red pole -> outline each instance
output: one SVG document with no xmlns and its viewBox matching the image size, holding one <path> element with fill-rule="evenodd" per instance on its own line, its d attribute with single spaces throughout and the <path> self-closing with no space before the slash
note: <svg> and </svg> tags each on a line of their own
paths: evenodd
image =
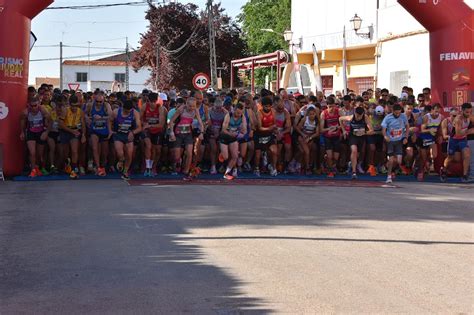
<svg viewBox="0 0 474 315">
<path fill-rule="evenodd" d="M 256 61 L 252 60 L 251 73 L 251 93 L 254 94 L 255 94 L 255 73 L 254 75 L 255 67 L 255 62 Z"/>
<path fill-rule="evenodd" d="M 31 19 L 33 18 L 54 1 L 52 0 L 0 0 L 0 143 L 3 147 L 4 164 L 3 168 L 5 175 L 11 176 L 20 174 L 23 167 L 25 142 L 20 141 L 20 117 L 22 110 L 26 108 L 27 98 L 29 55 L 29 48 Z"/>
<path fill-rule="evenodd" d="M 233 89 L 234 79 L 233 67 L 233 63 L 231 61 L 230 74 L 230 89 Z"/>
<path fill-rule="evenodd" d="M 277 91 L 277 93 L 280 88 L 280 51 L 277 51 L 277 81 L 276 85 Z"/>
</svg>

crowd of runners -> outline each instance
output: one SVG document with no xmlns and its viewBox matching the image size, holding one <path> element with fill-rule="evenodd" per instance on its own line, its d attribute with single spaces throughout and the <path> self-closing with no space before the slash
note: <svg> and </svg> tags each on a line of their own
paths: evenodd
<svg viewBox="0 0 474 315">
<path fill-rule="evenodd" d="M 432 103 L 430 89 L 426 88 L 417 96 L 409 86 L 394 95 L 386 89 L 367 90 L 360 95 L 353 93 L 325 96 L 321 93 L 305 95 L 288 93 L 284 88 L 275 93 L 264 89 L 254 96 L 244 90 L 215 93 L 183 90 L 178 93 L 173 89 L 156 93 L 145 90 L 140 93 L 129 92 L 107 93 L 99 90 L 88 92 L 53 89 L 51 85 L 43 85 L 37 90 L 30 86 L 28 90 L 28 103 L 21 118 L 21 139 L 25 141 L 29 153 L 27 163 L 31 167 L 29 176 L 33 177 L 66 172 L 73 180 L 90 172 L 102 177 L 109 173 L 120 172 L 125 180 L 133 173 L 140 173 L 147 177 L 153 177 L 160 173 L 182 174 L 184 180 L 191 180 L 202 172 L 221 173 L 225 179 L 232 180 L 244 172 L 252 172 L 259 177 L 263 172 L 275 177 L 282 173 L 310 175 L 345 176 L 356 179 L 359 174 L 387 174 L 387 183 L 391 183 L 397 174 L 414 175 L 421 181 L 427 173 L 438 171 L 441 181 L 445 180 L 452 163 L 462 163 L 462 181 L 473 180 L 474 118 L 470 102 L 451 109 L 447 114 L 438 103 Z M 441 154 L 446 157 L 442 166 L 436 170 L 434 162 Z"/>
</svg>

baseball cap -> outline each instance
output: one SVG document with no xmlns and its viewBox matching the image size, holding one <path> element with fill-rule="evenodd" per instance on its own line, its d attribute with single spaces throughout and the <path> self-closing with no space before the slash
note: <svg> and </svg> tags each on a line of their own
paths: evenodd
<svg viewBox="0 0 474 315">
<path fill-rule="evenodd" d="M 167 94 L 163 93 L 160 93 L 159 96 L 163 101 L 167 101 L 168 99 L 168 98 Z"/>
<path fill-rule="evenodd" d="M 375 109 L 375 113 L 379 115 L 382 115 L 384 112 L 384 107 L 383 107 L 379 105 L 379 107 L 378 105 Z"/>
<path fill-rule="evenodd" d="M 169 91 L 169 98 L 173 100 L 176 100 L 177 96 L 176 91 L 173 89 Z"/>
</svg>

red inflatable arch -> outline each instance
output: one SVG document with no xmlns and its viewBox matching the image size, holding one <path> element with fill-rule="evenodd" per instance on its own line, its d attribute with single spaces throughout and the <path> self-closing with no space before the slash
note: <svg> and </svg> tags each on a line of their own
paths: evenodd
<svg viewBox="0 0 474 315">
<path fill-rule="evenodd" d="M 421 24 L 429 31 L 430 41 L 431 85 L 433 101 L 441 103 L 445 107 L 458 106 L 466 102 L 474 102 L 474 90 L 472 84 L 472 77 L 474 73 L 474 51 L 473 47 L 474 29 L 474 12 L 463 0 L 397 0 L 401 5 Z"/>
<path fill-rule="evenodd" d="M 473 47 L 474 29 L 474 11 L 463 0 L 397 0 L 401 5 L 421 24 L 429 31 L 430 43 L 431 81 L 432 101 L 441 103 L 443 107 L 459 106 L 466 102 L 474 102 L 474 90 L 472 84 L 472 77 L 474 73 L 474 51 Z M 462 167 L 461 163 L 452 165 L 450 172 L 458 175 L 462 174 Z M 439 170 L 444 158 L 440 153 L 434 167 Z"/>
<path fill-rule="evenodd" d="M 24 154 L 24 146 L 19 138 L 20 130 L 19 122 L 21 111 L 25 106 L 27 97 L 29 55 L 29 48 L 31 20 L 55 0 L 0 0 L 0 145 L 2 146 L 4 163 L 3 164 L 4 174 L 8 176 L 19 174 L 23 168 Z"/>
</svg>

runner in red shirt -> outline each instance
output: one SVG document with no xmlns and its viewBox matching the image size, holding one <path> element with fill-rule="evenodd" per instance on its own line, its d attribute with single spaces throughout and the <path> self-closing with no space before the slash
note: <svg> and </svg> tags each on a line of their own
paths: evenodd
<svg viewBox="0 0 474 315">
<path fill-rule="evenodd" d="M 254 137 L 255 141 L 255 175 L 260 176 L 260 169 L 259 169 L 262 150 L 265 151 L 269 150 L 271 154 L 271 163 L 269 167 L 271 176 L 275 176 L 278 174 L 276 168 L 277 154 L 277 150 L 275 134 L 278 130 L 275 119 L 276 113 L 274 109 L 272 109 L 273 102 L 272 97 L 268 96 L 261 99 L 262 108 L 257 112 L 257 129 Z"/>
<path fill-rule="evenodd" d="M 144 175 L 146 177 L 152 177 L 157 173 L 152 169 L 157 167 L 157 164 L 160 159 L 161 151 L 162 146 L 167 113 L 165 108 L 161 105 L 163 101 L 159 102 L 157 93 L 150 93 L 148 97 L 149 101 L 145 104 L 140 113 L 143 129 L 143 131 L 141 135 L 144 140 L 145 148 L 145 153 L 144 151 L 146 168 Z"/>
<path fill-rule="evenodd" d="M 327 102 L 328 108 L 323 111 L 321 115 L 321 120 L 320 131 L 324 138 L 324 143 L 327 156 L 328 174 L 329 179 L 335 177 L 337 162 L 339 158 L 340 151 L 341 127 L 340 129 L 339 118 L 340 118 L 339 111 L 336 105 L 333 97 L 328 97 Z"/>
</svg>

